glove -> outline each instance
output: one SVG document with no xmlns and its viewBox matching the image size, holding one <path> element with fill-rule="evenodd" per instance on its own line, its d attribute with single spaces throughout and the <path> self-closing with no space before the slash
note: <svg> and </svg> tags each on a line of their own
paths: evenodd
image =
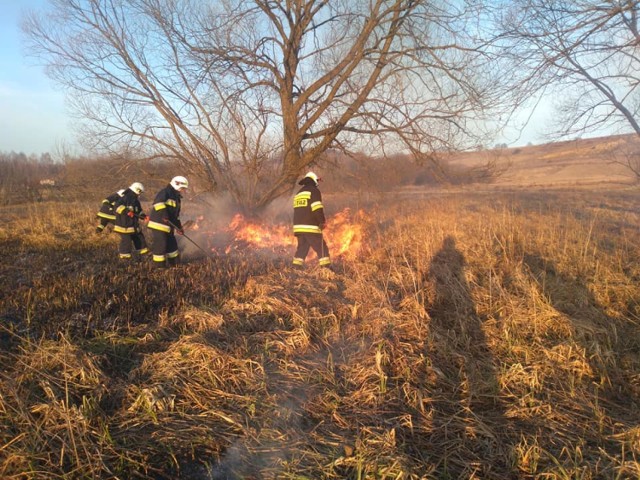
<svg viewBox="0 0 640 480">
<path fill-rule="evenodd" d="M 180 229 L 177 229 L 176 232 L 180 235 L 184 235 L 184 231 L 181 227 Z"/>
<path fill-rule="evenodd" d="M 133 211 L 128 211 L 127 214 L 128 217 L 133 218 L 134 218 L 135 215 Z"/>
</svg>

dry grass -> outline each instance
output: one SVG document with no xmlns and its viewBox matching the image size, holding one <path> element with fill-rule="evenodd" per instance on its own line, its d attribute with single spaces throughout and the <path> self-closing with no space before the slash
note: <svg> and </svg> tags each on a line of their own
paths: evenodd
<svg viewBox="0 0 640 480">
<path fill-rule="evenodd" d="M 302 272 L 288 269 L 289 257 L 270 258 L 241 252 L 207 261 L 197 258 L 169 272 L 157 272 L 142 264 L 125 267 L 115 264 L 115 238 L 92 236 L 93 213 L 78 206 L 64 219 L 55 204 L 30 205 L 27 216 L 10 215 L 0 231 L 3 252 L 0 342 L 0 478 L 342 479 L 521 478 L 559 479 L 640 478 L 640 289 L 638 194 L 630 193 L 554 192 L 489 195 L 453 194 L 394 203 L 384 198 L 367 209 L 374 219 L 367 225 L 369 246 L 358 260 L 338 263 L 336 273 L 314 269 Z"/>
</svg>

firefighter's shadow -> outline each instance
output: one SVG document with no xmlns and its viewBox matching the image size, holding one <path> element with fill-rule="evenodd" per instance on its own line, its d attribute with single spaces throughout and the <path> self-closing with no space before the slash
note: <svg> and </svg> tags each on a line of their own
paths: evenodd
<svg viewBox="0 0 640 480">
<path fill-rule="evenodd" d="M 485 478 L 514 478 L 516 474 L 509 463 L 510 435 L 513 426 L 506 419 L 504 406 L 500 396 L 496 360 L 489 347 L 483 328 L 483 320 L 477 313 L 471 290 L 465 275 L 465 259 L 452 236 L 447 236 L 440 249 L 433 257 L 428 270 L 428 282 L 433 288 L 430 309 L 430 339 L 426 352 L 432 364 L 431 389 L 433 416 L 431 438 L 434 445 L 444 445 L 447 451 L 442 452 L 440 469 L 442 474 L 456 478 L 468 478 L 478 474 Z"/>
<path fill-rule="evenodd" d="M 608 315 L 604 306 L 600 304 L 585 283 L 574 277 L 561 273 L 555 264 L 536 254 L 524 254 L 524 264 L 542 296 L 561 316 L 546 325 L 545 337 L 552 347 L 561 343 L 576 342 L 584 352 L 582 360 L 585 368 L 579 370 L 593 380 L 586 383 L 588 389 L 597 389 L 592 393 L 596 399 L 600 397 L 609 401 L 599 403 L 604 410 L 604 404 L 608 405 L 609 414 L 617 417 L 623 423 L 630 406 L 630 399 L 636 398 L 637 394 L 630 389 L 630 383 L 621 375 L 610 375 L 609 356 L 615 356 L 618 352 L 630 348 L 616 343 L 637 337 L 635 333 L 626 334 L 620 331 L 612 335 L 608 333 L 614 328 L 620 328 L 620 324 Z M 639 402 L 633 402 L 636 412 L 640 406 Z M 611 351 L 603 351 L 602 346 L 609 346 Z M 623 406 L 616 414 L 616 405 Z"/>
</svg>

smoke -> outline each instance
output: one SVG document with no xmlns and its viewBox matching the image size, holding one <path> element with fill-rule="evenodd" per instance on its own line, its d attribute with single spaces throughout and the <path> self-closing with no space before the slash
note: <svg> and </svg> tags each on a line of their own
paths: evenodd
<svg viewBox="0 0 640 480">
<path fill-rule="evenodd" d="M 300 383 L 299 379 L 291 377 L 276 371 L 269 372 L 270 368 L 265 366 L 266 375 L 265 379 L 268 385 L 269 395 L 273 397 L 273 409 L 268 412 L 269 423 L 264 432 L 274 432 L 273 436 L 265 435 L 255 438 L 240 438 L 228 447 L 220 461 L 213 469 L 209 478 L 213 480 L 230 480 L 250 478 L 265 478 L 265 472 L 269 473 L 268 478 L 278 478 L 279 473 L 284 473 L 284 465 L 293 453 L 293 449 L 299 447 L 300 443 L 305 442 L 305 406 L 309 399 L 314 394 L 307 384 Z M 314 352 L 312 356 L 319 356 Z M 318 360 L 324 361 L 325 357 Z"/>
</svg>

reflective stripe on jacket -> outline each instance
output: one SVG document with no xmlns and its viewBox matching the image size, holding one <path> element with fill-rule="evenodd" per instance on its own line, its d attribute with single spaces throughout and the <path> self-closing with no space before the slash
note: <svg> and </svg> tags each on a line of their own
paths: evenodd
<svg viewBox="0 0 640 480">
<path fill-rule="evenodd" d="M 305 184 L 294 197 L 293 202 L 294 211 L 293 226 L 294 233 L 315 233 L 320 234 L 325 223 L 325 218 L 321 194 L 318 188 L 312 184 Z"/>
<path fill-rule="evenodd" d="M 169 184 L 163 189 L 159 191 L 154 200 L 150 215 L 150 220 L 146 227 L 156 230 L 162 231 L 167 233 L 171 233 L 174 227 L 181 229 L 182 227 L 179 217 L 181 205 L 181 194 Z"/>
<path fill-rule="evenodd" d="M 115 222 L 116 216 L 114 210 L 114 206 L 116 201 L 120 200 L 122 196 L 119 191 L 114 193 L 103 199 L 99 212 L 97 214 L 98 217 L 104 218 Z"/>
<path fill-rule="evenodd" d="M 118 233 L 129 234 L 140 232 L 139 222 L 139 218 L 142 214 L 142 208 L 136 193 L 129 189 L 126 189 L 121 199 L 115 202 L 115 211 L 116 217 L 114 231 Z M 130 217 L 127 213 L 133 212 L 134 216 Z"/>
</svg>

